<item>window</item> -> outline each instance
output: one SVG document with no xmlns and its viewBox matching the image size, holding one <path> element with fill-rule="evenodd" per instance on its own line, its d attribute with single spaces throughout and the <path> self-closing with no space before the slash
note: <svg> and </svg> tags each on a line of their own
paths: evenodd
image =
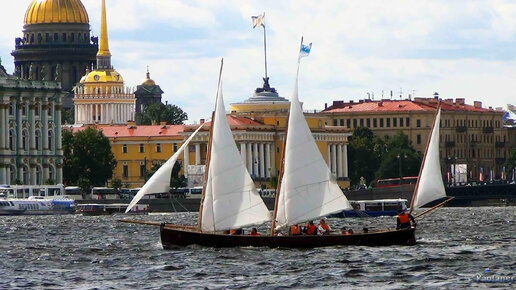
<svg viewBox="0 0 516 290">
<path fill-rule="evenodd" d="M 122 153 L 127 153 L 128 151 L 127 144 L 123 144 L 122 149 Z"/>
<path fill-rule="evenodd" d="M 334 119 L 333 122 L 333 126 L 337 126 L 337 124 L 338 120 L 336 119 Z"/>
<path fill-rule="evenodd" d="M 421 144 L 421 136 L 419 133 L 417 136 L 417 144 Z"/>
<path fill-rule="evenodd" d="M 66 33 L 62 33 L 62 41 L 65 42 L 66 42 Z"/>
<path fill-rule="evenodd" d="M 417 120 L 416 121 L 416 127 L 420 128 L 421 126 L 421 120 L 419 119 Z"/>
<path fill-rule="evenodd" d="M 377 119 L 375 118 L 373 118 L 373 127 L 376 128 L 377 126 Z"/>
<path fill-rule="evenodd" d="M 58 33 L 54 33 L 54 42 L 57 42 L 58 40 Z"/>
<path fill-rule="evenodd" d="M 41 105 L 37 104 L 35 106 L 35 116 L 39 116 L 40 114 L 40 106 Z"/>
<path fill-rule="evenodd" d="M 409 127 L 410 127 L 410 118 L 408 117 L 406 117 L 406 126 Z"/>
<path fill-rule="evenodd" d="M 380 128 L 383 128 L 384 126 L 384 119 L 382 118 L 380 118 Z"/>
<path fill-rule="evenodd" d="M 50 118 L 53 114 L 53 105 L 51 104 L 49 104 L 48 109 L 48 115 Z"/>
<path fill-rule="evenodd" d="M 351 119 L 346 119 L 346 126 L 347 128 L 351 128 Z"/>
<path fill-rule="evenodd" d="M 340 119 L 340 126 L 344 126 L 344 119 Z"/>
<path fill-rule="evenodd" d="M 49 179 L 51 180 L 55 180 L 54 167 L 51 165 L 50 164 L 48 169 L 49 173 Z"/>
<path fill-rule="evenodd" d="M 390 118 L 386 118 L 386 127 L 390 127 L 391 123 L 390 121 L 392 120 Z"/>
<path fill-rule="evenodd" d="M 358 127 L 357 124 L 357 119 L 353 119 L 353 128 L 357 128 Z"/>
<path fill-rule="evenodd" d="M 144 153 L 144 144 L 140 144 L 139 147 L 139 153 Z"/>
<path fill-rule="evenodd" d="M 40 134 L 41 134 L 39 130 L 36 130 L 35 133 L 35 148 L 38 152 L 39 151 L 41 150 L 40 143 L 41 143 L 40 140 Z M 38 184 L 40 184 L 39 182 Z"/>
<path fill-rule="evenodd" d="M 404 119 L 403 118 L 399 118 L 399 121 L 400 127 L 403 127 L 403 121 Z"/>
<path fill-rule="evenodd" d="M 173 150 L 175 153 L 178 149 L 178 144 L 177 143 L 173 143 Z"/>
<path fill-rule="evenodd" d="M 14 105 L 15 104 L 11 103 L 9 105 L 9 115 L 12 116 L 14 115 Z"/>
<path fill-rule="evenodd" d="M 27 136 L 28 134 L 26 130 L 23 130 L 22 133 L 22 148 L 25 152 L 26 151 L 28 150 L 27 146 L 28 144 L 27 140 L 28 142 L 28 136 Z"/>
<path fill-rule="evenodd" d="M 398 119 L 397 118 L 393 118 L 393 127 L 397 127 L 397 121 Z"/>
<path fill-rule="evenodd" d="M 123 167 L 123 176 L 124 178 L 128 178 L 129 173 L 128 170 L 128 165 L 124 164 Z"/>
<path fill-rule="evenodd" d="M 9 148 L 11 151 L 15 150 L 15 141 L 14 130 L 12 129 L 10 130 L 9 131 Z"/>
<path fill-rule="evenodd" d="M 140 177 L 144 177 L 146 172 L 146 169 L 144 164 L 140 164 Z"/>
<path fill-rule="evenodd" d="M 369 118 L 367 119 L 366 120 L 367 127 L 370 127 L 371 126 L 370 122 L 371 123 Z"/>
<path fill-rule="evenodd" d="M 27 113 L 27 109 L 25 104 L 21 104 L 22 108 L 22 114 L 24 117 Z"/>
<path fill-rule="evenodd" d="M 361 118 L 360 121 L 360 125 L 361 127 L 364 126 L 364 119 Z"/>
<path fill-rule="evenodd" d="M 53 134 L 52 130 L 49 130 L 48 133 L 48 147 L 49 145 L 48 149 L 52 151 L 54 147 L 53 140 Z"/>
<path fill-rule="evenodd" d="M 161 152 L 161 145 L 162 144 L 158 143 L 156 145 L 156 152 L 159 153 Z"/>
</svg>

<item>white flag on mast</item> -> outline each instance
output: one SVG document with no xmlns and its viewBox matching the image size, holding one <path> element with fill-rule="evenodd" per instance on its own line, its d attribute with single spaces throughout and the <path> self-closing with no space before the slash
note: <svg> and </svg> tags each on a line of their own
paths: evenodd
<svg viewBox="0 0 516 290">
<path fill-rule="evenodd" d="M 255 27 L 260 26 L 265 27 L 265 11 L 262 15 L 254 16 L 252 16 L 253 26 L 253 28 L 257 28 Z"/>
<path fill-rule="evenodd" d="M 301 44 L 301 46 L 299 54 L 299 58 L 301 58 L 305 57 L 309 55 L 312 47 L 312 43 L 310 43 L 307 45 Z"/>
</svg>

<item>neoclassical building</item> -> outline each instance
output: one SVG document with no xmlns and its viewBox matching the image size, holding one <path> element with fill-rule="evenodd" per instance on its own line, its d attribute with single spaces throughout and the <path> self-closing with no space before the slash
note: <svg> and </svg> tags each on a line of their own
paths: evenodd
<svg viewBox="0 0 516 290">
<path fill-rule="evenodd" d="M 0 184 L 13 184 L 38 185 L 50 182 L 55 184 L 62 183 L 62 174 L 63 152 L 61 144 L 61 113 L 62 107 L 61 100 L 67 93 L 61 89 L 60 83 L 53 81 L 35 81 L 8 75 L 0 63 Z"/>
<path fill-rule="evenodd" d="M 80 82 L 74 89 L 75 124 L 126 124 L 129 120 L 134 120 L 135 102 L 135 98 L 132 90 L 124 86 L 124 81 L 122 77 L 111 65 L 111 54 L 109 48 L 105 0 L 102 1 L 101 24 L 101 32 L 98 52 L 96 57 L 97 63 L 97 68 L 92 71 L 87 70 L 86 75 L 81 78 Z"/>
<path fill-rule="evenodd" d="M 33 0 L 27 9 L 24 20 L 23 36 L 15 39 L 15 49 L 12 53 L 15 64 L 15 75 L 22 78 L 40 81 L 58 80 L 64 90 L 71 92 L 72 88 L 80 79 L 87 67 L 95 67 L 95 56 L 98 50 L 97 38 L 91 37 L 90 32 L 89 18 L 86 10 L 80 0 Z M 63 99 L 63 106 L 72 107 L 72 97 L 68 96 Z"/>
</svg>

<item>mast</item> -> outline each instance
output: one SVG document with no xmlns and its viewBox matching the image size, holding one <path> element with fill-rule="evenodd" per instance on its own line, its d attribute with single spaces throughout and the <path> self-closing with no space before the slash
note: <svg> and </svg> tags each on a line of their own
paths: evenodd
<svg viewBox="0 0 516 290">
<path fill-rule="evenodd" d="M 264 51 L 265 67 L 265 78 L 268 79 L 267 58 L 266 40 L 266 30 L 265 25 L 261 25 L 263 26 L 264 36 Z M 265 18 L 265 11 L 263 15 Z"/>
<path fill-rule="evenodd" d="M 209 172 L 209 168 L 211 156 L 212 146 L 213 131 L 215 120 L 214 115 L 215 117 L 215 110 L 214 110 L 212 114 L 212 118 L 209 137 L 208 145 L 208 149 L 206 159 L 204 178 L 202 193 L 200 202 L 200 206 L 198 218 L 198 230 L 202 232 L 202 215 L 206 190 L 206 186 Z M 217 97 L 218 98 L 221 82 L 221 77 L 223 66 L 223 57 L 221 60 L 221 67 L 220 67 L 218 84 L 217 93 Z M 215 108 L 216 110 L 217 102 L 217 98 L 215 103 Z"/>
<path fill-rule="evenodd" d="M 421 164 L 419 173 L 418 177 L 411 201 L 409 214 L 411 214 L 413 210 L 414 207 L 413 207 L 415 199 L 419 186 L 421 176 L 425 163 L 431 139 L 432 134 L 435 129 L 435 125 L 436 123 L 435 121 L 438 113 L 439 113 L 441 106 L 440 101 L 434 116 L 434 121 L 429 136 L 425 150 L 424 156 Z"/>
</svg>

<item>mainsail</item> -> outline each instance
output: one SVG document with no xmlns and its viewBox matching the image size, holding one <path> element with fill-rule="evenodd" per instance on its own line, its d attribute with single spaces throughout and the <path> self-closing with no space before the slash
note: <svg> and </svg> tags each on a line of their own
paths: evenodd
<svg viewBox="0 0 516 290">
<path fill-rule="evenodd" d="M 170 188 L 170 181 L 173 168 L 177 160 L 180 155 L 188 145 L 197 133 L 204 125 L 204 123 L 199 126 L 173 155 L 157 170 L 138 192 L 134 197 L 125 212 L 129 212 L 139 201 L 144 195 L 159 193 L 168 192 Z"/>
<path fill-rule="evenodd" d="M 434 123 L 423 161 L 418 180 L 412 200 L 411 205 L 411 211 L 420 207 L 421 207 L 430 202 L 446 197 L 445 188 L 443 182 L 439 158 L 439 134 L 441 110 L 439 106 Z"/>
<path fill-rule="evenodd" d="M 347 209 L 352 209 L 350 204 L 333 177 L 317 146 L 312 134 L 306 122 L 298 97 L 298 76 L 296 76 L 295 87 L 291 102 L 287 133 L 285 146 L 283 174 L 276 208 L 276 228 L 279 228 L 311 220 Z"/>
<path fill-rule="evenodd" d="M 269 212 L 257 191 L 237 148 L 226 117 L 222 93 L 222 86 L 221 77 L 219 77 L 216 105 L 211 131 L 211 147 L 206 184 L 204 191 L 204 197 L 201 212 L 201 231 L 219 231 L 260 224 L 271 220 Z"/>
</svg>

